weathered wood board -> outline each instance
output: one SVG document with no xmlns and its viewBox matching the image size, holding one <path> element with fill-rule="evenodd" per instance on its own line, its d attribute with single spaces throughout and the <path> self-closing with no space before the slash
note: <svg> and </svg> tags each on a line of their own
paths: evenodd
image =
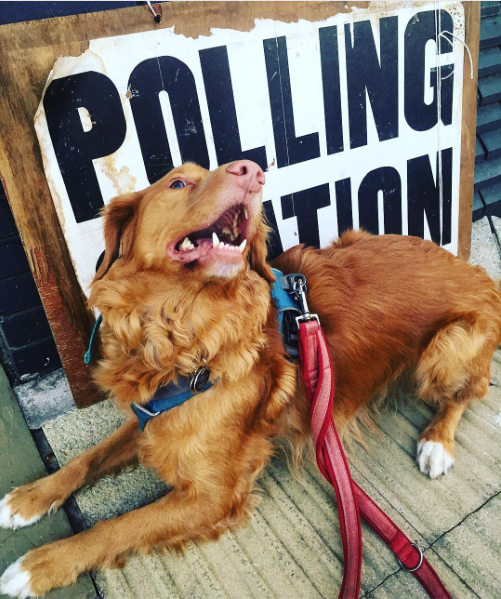
<svg viewBox="0 0 501 599">
<path fill-rule="evenodd" d="M 282 247 L 314 238 L 322 244 L 329 240 L 324 224 L 333 218 L 335 235 L 343 222 L 376 228 L 376 232 L 413 232 L 405 202 L 408 162 L 424 164 L 425 174 L 436 176 L 438 167 L 443 171 L 445 183 L 440 187 L 439 218 L 433 225 L 433 208 L 422 219 L 424 236 L 437 236 L 444 246 L 466 259 L 469 252 L 473 179 L 479 15 L 479 3 L 435 2 L 431 3 L 257 2 L 185 2 L 162 4 L 162 22 L 156 24 L 146 6 L 0 27 L 0 130 L 0 171 L 77 405 L 84 406 L 99 400 L 82 360 L 93 319 L 84 302 L 99 246 L 99 219 L 94 218 L 101 205 L 118 193 L 143 187 L 163 174 L 162 159 L 153 164 L 144 149 L 150 143 L 138 124 L 145 109 L 129 84 L 131 73 L 149 60 L 167 55 L 187 65 L 186 78 L 193 72 L 205 143 L 172 143 L 176 129 L 174 100 L 170 100 L 173 116 L 165 124 L 173 164 L 187 158 L 197 159 L 211 168 L 245 154 L 268 167 L 268 212 L 276 219 Z M 97 165 L 98 194 L 93 194 L 88 215 L 71 184 L 79 183 L 77 170 L 64 180 L 64 171 L 78 159 L 62 150 L 53 125 L 64 121 L 55 109 L 40 102 L 44 93 L 70 74 L 79 75 L 91 70 L 97 83 L 111 81 L 110 93 L 117 96 L 119 110 L 112 111 L 123 130 L 106 136 L 109 147 L 100 154 L 86 156 L 88 164 Z M 434 69 L 422 38 L 423 62 L 420 73 L 408 68 L 406 86 L 404 56 L 406 40 L 419 31 L 426 36 L 425 18 L 437 7 L 445 13 L 438 20 L 443 31 L 452 30 L 471 50 L 474 77 L 470 79 L 470 60 L 457 38 L 441 39 L 439 68 Z M 372 43 L 373 52 L 363 56 L 381 61 L 381 78 L 368 93 L 354 89 L 354 75 L 347 93 L 346 60 L 356 61 L 364 37 Z M 243 134 L 235 141 L 225 132 L 226 120 L 216 127 L 217 90 L 210 92 L 211 81 L 225 82 L 219 75 L 229 63 L 234 89 L 233 105 L 225 103 L 225 115 L 236 110 L 233 121 Z M 424 79 L 433 71 L 441 83 L 441 126 L 414 119 L 412 102 L 406 109 L 404 97 L 414 94 L 421 110 L 437 117 L 437 85 Z M 79 103 L 70 106 L 80 117 L 79 139 L 91 140 L 94 112 Z M 308 189 L 316 189 L 315 228 L 309 215 L 300 215 L 294 202 Z M 394 217 L 383 191 L 390 193 L 401 185 L 402 210 Z M 278 92 L 283 107 L 273 108 L 273 59 L 281 71 Z M 396 120 L 374 110 L 372 93 L 390 103 Z M 78 253 L 79 225 L 92 229 L 91 244 Z M 384 90 L 384 69 L 397 69 L 398 87 Z M 366 200 L 359 190 L 364 185 L 377 199 L 366 214 L 358 209 Z M 339 201 L 351 178 L 351 213 L 347 217 Z M 311 146 L 309 153 L 296 160 L 288 153 L 294 142 Z M 355 102 L 363 96 L 368 119 L 354 120 Z M 255 98 L 244 93 L 251 90 L 247 71 L 262 83 Z M 59 57 L 78 57 L 85 53 L 92 63 L 65 58 L 48 77 Z M 36 114 L 47 176 L 36 138 L 33 118 Z M 396 185 L 377 188 L 367 178 L 381 181 L 385 176 Z M 243 76 L 234 75 L 239 55 Z M 141 41 L 137 51 L 131 46 L 133 37 Z M 113 63 L 122 68 L 121 79 L 113 70 Z M 287 149 L 280 155 L 280 135 Z M 136 81 L 146 87 L 144 72 Z M 321 179 L 326 168 L 337 171 Z M 397 41 L 383 47 L 383 38 Z M 335 108 L 338 88 L 341 108 Z M 129 151 L 138 159 L 128 163 Z M 266 127 L 255 120 L 262 114 Z M 330 114 L 325 108 L 325 100 L 331 102 Z M 328 65 L 333 77 L 324 77 Z M 254 50 L 246 55 L 247 41 Z M 290 114 L 282 108 L 289 102 Z"/>
</svg>

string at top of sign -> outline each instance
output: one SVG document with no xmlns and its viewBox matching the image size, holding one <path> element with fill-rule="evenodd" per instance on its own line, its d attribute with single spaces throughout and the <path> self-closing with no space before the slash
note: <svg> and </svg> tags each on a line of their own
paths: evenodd
<svg viewBox="0 0 501 599">
<path fill-rule="evenodd" d="M 441 27 L 441 19 L 437 0 L 435 0 L 435 10 L 434 14 L 435 18 L 436 54 L 436 72 L 437 94 L 437 151 L 438 173 L 437 173 L 439 192 L 439 199 L 440 227 L 443 231 L 443 179 L 442 160 L 440 135 L 442 106 L 441 101 L 441 65 L 439 65 L 440 49 L 440 40 L 442 36 Z"/>
<path fill-rule="evenodd" d="M 472 55 L 469 47 L 461 38 L 448 30 L 441 31 L 441 21 L 439 9 L 439 2 L 435 1 L 435 23 L 436 45 L 436 70 L 437 92 L 437 142 L 438 146 L 437 151 L 438 173 L 437 173 L 439 188 L 439 200 L 440 222 L 443 231 L 443 180 L 442 151 L 440 135 L 441 126 L 442 104 L 442 96 L 441 83 L 448 78 L 454 73 L 454 64 L 448 76 L 442 77 L 441 73 L 442 67 L 439 63 L 440 49 L 440 40 L 445 39 L 454 50 L 454 38 L 461 43 L 467 51 L 470 62 L 470 76 L 472 80 L 474 76 Z M 447 37 L 447 35 L 451 36 L 452 40 Z"/>
<path fill-rule="evenodd" d="M 440 32 L 439 36 L 447 41 L 453 48 L 453 42 L 448 38 L 447 38 L 445 34 L 449 35 L 453 38 L 459 41 L 464 47 L 468 53 L 469 58 L 470 62 L 470 78 L 473 79 L 474 77 L 473 66 L 473 62 L 471 52 L 468 46 L 460 37 L 449 31 L 445 30 Z M 444 80 L 451 76 L 454 72 L 453 70 L 445 77 L 443 77 L 443 81 Z"/>
</svg>

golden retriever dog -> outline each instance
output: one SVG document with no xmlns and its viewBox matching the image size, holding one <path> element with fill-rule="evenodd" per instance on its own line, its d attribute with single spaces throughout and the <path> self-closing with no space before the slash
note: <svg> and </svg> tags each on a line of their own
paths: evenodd
<svg viewBox="0 0 501 599">
<path fill-rule="evenodd" d="M 0 526 L 15 528 L 28 525 L 59 506 L 80 487 L 137 460 L 156 470 L 172 490 L 154 503 L 104 522 L 76 535 L 29 551 L 6 570 L 0 582 L 4 594 L 20 597 L 42 595 L 52 588 L 72 584 L 84 571 L 121 565 L 128 554 L 158 548 L 181 548 L 191 541 L 218 538 L 222 533 L 247 522 L 257 502 L 252 489 L 282 437 L 300 453 L 310 435 L 308 408 L 297 364 L 287 359 L 277 327 L 277 310 L 269 294 L 274 275 L 266 260 L 268 226 L 263 222 L 261 197 L 265 176 L 257 164 L 241 160 L 210 172 L 193 164 L 182 165 L 145 190 L 114 199 L 104 210 L 106 254 L 93 282 L 90 302 L 103 316 L 101 357 L 94 378 L 130 417 L 119 430 L 48 477 L 13 490 L 0 503 Z M 285 273 L 302 272 L 308 280 L 310 309 L 320 316 L 330 348 L 336 381 L 333 418 L 345 433 L 371 400 L 405 372 L 414 380 L 416 399 L 436 404 L 436 416 L 421 435 L 417 449 L 418 467 L 432 478 L 446 473 L 454 462 L 454 432 L 470 400 L 484 398 L 489 390 L 491 358 L 501 338 L 501 293 L 483 269 L 466 264 L 431 242 L 404 236 L 376 236 L 349 230 L 324 250 L 296 246 L 277 258 L 274 265 Z M 151 419 L 142 432 L 130 405 L 147 403 L 158 389 L 181 377 L 188 377 L 207 364 L 213 386 L 178 406 Z"/>
</svg>

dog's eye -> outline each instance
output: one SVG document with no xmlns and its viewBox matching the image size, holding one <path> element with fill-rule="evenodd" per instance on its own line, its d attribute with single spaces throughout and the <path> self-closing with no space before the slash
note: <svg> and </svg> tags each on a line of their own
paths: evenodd
<svg viewBox="0 0 501 599">
<path fill-rule="evenodd" d="M 176 180 L 171 183 L 170 188 L 175 189 L 181 189 L 185 187 L 186 185 L 186 183 L 184 181 L 180 180 Z"/>
</svg>

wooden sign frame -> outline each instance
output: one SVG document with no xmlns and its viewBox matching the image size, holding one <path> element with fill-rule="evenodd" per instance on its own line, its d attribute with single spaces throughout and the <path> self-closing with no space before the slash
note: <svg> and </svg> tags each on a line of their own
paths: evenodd
<svg viewBox="0 0 501 599">
<path fill-rule="evenodd" d="M 340 12 L 351 12 L 352 7 L 367 8 L 371 2 L 175 2 L 158 5 L 162 16 L 160 23 L 155 22 L 148 7 L 144 6 L 1 26 L 0 63 L 0 174 L 69 382 L 76 404 L 81 407 L 93 404 L 103 398 L 92 382 L 90 370 L 82 360 L 95 317 L 86 307 L 86 301 L 76 277 L 46 179 L 33 122 L 50 71 L 59 56 L 78 56 L 88 48 L 88 40 L 155 30 L 175 26 L 177 32 L 190 36 L 209 35 L 212 27 L 250 31 L 256 18 L 266 18 L 284 22 L 325 19 Z M 463 111 L 459 216 L 459 257 L 468 259 L 470 249 L 475 143 L 477 71 L 480 17 L 480 3 L 464 2 L 466 43 L 472 54 L 474 78 L 469 78 L 470 66 L 468 54 L 464 58 Z"/>
</svg>

